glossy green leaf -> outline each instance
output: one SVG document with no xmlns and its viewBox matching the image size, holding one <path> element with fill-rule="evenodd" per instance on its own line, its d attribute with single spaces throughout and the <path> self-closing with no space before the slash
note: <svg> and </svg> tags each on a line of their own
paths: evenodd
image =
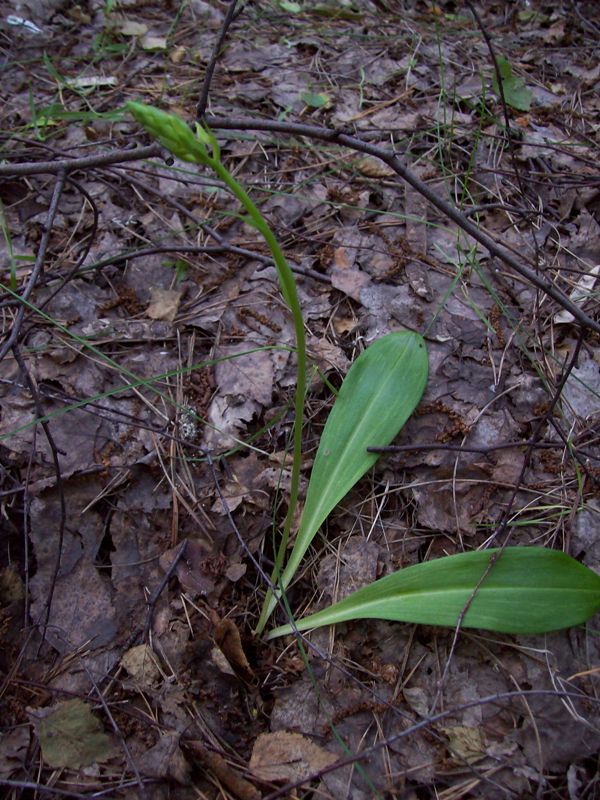
<svg viewBox="0 0 600 800">
<path fill-rule="evenodd" d="M 395 332 L 387 335 L 374 342 L 353 363 L 342 384 L 323 431 L 311 475 L 305 504 L 296 540 L 280 582 L 284 589 L 288 586 L 317 531 L 330 512 L 376 461 L 379 455 L 367 451 L 368 446 L 385 446 L 392 441 L 418 404 L 427 382 L 428 368 L 427 350 L 423 338 L 414 332 Z M 272 596 L 264 608 L 258 628 L 259 633 L 276 605 Z"/>
<path fill-rule="evenodd" d="M 548 632 L 583 623 L 600 609 L 600 576 L 564 553 L 538 547 L 509 547 L 504 550 L 479 588 L 462 622 L 462 626 L 515 634 L 527 634 Z M 491 549 L 446 557 L 403 569 L 362 588 L 332 606 L 298 621 L 295 626 L 301 631 L 355 619 L 372 618 L 432 625 L 455 627 L 461 613 L 486 569 L 495 550 Z M 268 639 L 291 633 L 291 625 L 284 625 L 269 632 Z"/>
</svg>

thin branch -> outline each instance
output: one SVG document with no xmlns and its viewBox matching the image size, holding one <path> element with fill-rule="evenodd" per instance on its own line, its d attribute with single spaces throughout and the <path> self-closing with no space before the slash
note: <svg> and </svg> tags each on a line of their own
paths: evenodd
<svg viewBox="0 0 600 800">
<path fill-rule="evenodd" d="M 27 284 L 20 298 L 21 301 L 27 301 L 33 290 L 42 271 L 49 243 L 53 225 L 58 209 L 59 203 L 66 180 L 66 174 L 63 169 L 58 175 L 44 224 L 44 228 L 35 262 Z M 11 348 L 13 348 L 18 341 L 27 306 L 22 302 L 17 311 L 15 319 L 10 333 L 0 347 L 0 361 L 2 361 Z"/>
<path fill-rule="evenodd" d="M 162 253 L 200 254 L 215 255 L 225 253 L 231 253 L 237 255 L 243 255 L 249 258 L 262 261 L 266 266 L 273 265 L 272 259 L 261 254 L 231 245 L 226 243 L 214 246 L 194 246 L 182 245 L 175 242 L 169 245 L 159 245 L 121 253 L 106 258 L 92 265 L 88 265 L 79 271 L 83 272 L 93 269 L 99 269 L 111 264 L 115 265 L 122 261 Z M 331 280 L 328 276 L 311 269 L 302 267 L 289 262 L 293 272 L 300 275 L 311 278 L 320 282 L 330 284 Z"/>
<path fill-rule="evenodd" d="M 486 29 L 482 21 L 480 16 L 470 0 L 466 0 L 466 4 L 474 18 L 476 23 L 480 30 L 484 39 L 493 63 L 505 124 L 505 139 L 508 145 L 511 162 L 520 193 L 524 200 L 527 199 L 521 175 L 517 164 L 514 143 L 510 123 L 510 117 L 507 103 L 505 95 L 504 83 L 494 47 L 491 38 Z"/>
<path fill-rule="evenodd" d="M 152 632 L 152 625 L 155 605 L 176 569 L 179 562 L 184 556 L 187 545 L 187 539 L 183 539 L 169 567 L 166 571 L 159 585 L 147 602 L 147 615 L 144 633 L 144 639 L 152 648 L 152 642 L 151 638 Z"/>
<path fill-rule="evenodd" d="M 519 473 L 497 529 L 490 539 L 498 539 L 506 533 L 498 549 L 494 552 L 461 611 L 456 624 L 450 649 L 442 675 L 431 707 L 432 712 L 442 694 L 449 670 L 451 661 L 456 648 L 464 619 L 480 589 L 509 544 L 513 531 L 506 532 L 517 496 L 523 482 L 538 440 L 541 436 L 543 428 L 548 422 L 559 399 L 570 374 L 576 365 L 583 342 L 584 332 L 581 328 L 579 337 L 570 360 L 564 370 L 548 408 L 543 417 L 539 419 L 535 427 Z"/>
<path fill-rule="evenodd" d="M 29 162 L 18 164 L 5 163 L 0 165 L 0 176 L 13 177 L 43 174 L 50 174 L 69 173 L 74 171 L 106 166 L 160 156 L 164 151 L 160 145 L 154 144 L 141 148 L 115 150 L 106 153 L 83 157 L 48 161 Z"/>
<path fill-rule="evenodd" d="M 172 198 L 165 198 L 162 192 L 157 188 L 139 179 L 127 174 L 127 179 L 131 184 L 160 198 L 167 201 L 170 205 L 197 225 L 210 237 L 217 242 L 220 249 L 214 252 L 224 251 L 262 262 L 266 266 L 275 266 L 272 257 L 241 247 L 228 243 L 224 237 L 215 229 L 188 209 L 184 204 Z M 314 270 L 297 266 L 291 267 L 293 271 L 322 282 L 330 283 L 330 279 Z M 186 247 L 172 249 L 178 249 L 182 252 L 186 252 Z M 211 252 L 207 247 L 206 252 Z"/>
<path fill-rule="evenodd" d="M 396 154 L 388 149 L 370 144 L 345 132 L 309 125 L 258 119 L 213 117 L 209 121 L 212 128 L 226 130 L 261 130 L 311 138 L 335 143 L 378 158 L 392 168 L 404 181 L 410 185 L 434 206 L 480 244 L 494 257 L 501 261 L 530 283 L 552 298 L 563 308 L 569 311 L 582 326 L 600 333 L 600 323 L 589 316 L 547 278 L 541 275 L 518 260 L 502 246 L 498 244 L 488 235 L 484 233 L 463 214 L 434 192 L 430 187 L 404 166 Z"/>
<path fill-rule="evenodd" d="M 289 797 L 292 790 L 305 785 L 309 786 L 313 781 L 320 780 L 325 775 L 347 766 L 351 766 L 365 759 L 397 742 L 433 725 L 446 718 L 451 717 L 472 708 L 480 707 L 505 700 L 520 699 L 524 697 L 541 697 L 576 700 L 586 703 L 600 704 L 600 699 L 572 691 L 531 689 L 525 690 L 503 692 L 491 695 L 448 708 L 435 715 L 428 716 L 405 729 L 388 737 L 383 737 L 373 745 L 367 747 L 358 753 L 341 758 L 332 764 L 315 771 L 296 781 L 291 782 L 266 796 L 263 800 L 277 800 L 282 797 Z M 479 775 L 480 780 L 486 776 Z M 515 796 L 513 790 L 508 790 Z M 502 787 L 505 792 L 507 787 Z"/>
<path fill-rule="evenodd" d="M 492 451 L 525 447 L 534 447 L 538 449 L 555 449 L 568 446 L 568 442 L 540 442 L 529 439 L 522 441 L 505 442 L 495 445 L 484 446 L 454 445 L 439 443 L 417 443 L 402 445 L 373 446 L 367 448 L 367 452 L 386 454 L 397 454 L 405 452 L 447 451 L 461 453 L 479 453 L 488 456 Z M 600 456 L 587 451 L 580 451 L 579 453 L 592 460 L 600 461 Z"/>
<path fill-rule="evenodd" d="M 117 724 L 106 700 L 84 659 L 81 662 L 90 682 L 91 683 L 105 714 L 107 717 L 124 753 L 128 764 L 136 780 L 142 800 L 149 800 L 149 796 L 140 773 L 122 731 Z"/>
<path fill-rule="evenodd" d="M 238 17 L 244 6 L 240 6 L 236 11 L 237 0 L 230 0 L 229 7 L 222 24 L 221 29 L 213 47 L 213 50 L 205 71 L 205 75 L 197 108 L 197 119 L 201 121 L 205 114 L 212 80 L 217 61 L 220 55 L 223 44 L 229 28 L 234 19 Z"/>
<path fill-rule="evenodd" d="M 137 781 L 129 781 L 111 786 L 111 787 L 99 790 L 95 789 L 88 793 L 81 793 L 68 790 L 62 787 L 55 787 L 29 781 L 23 781 L 6 779 L 0 777 L 0 786 L 4 786 L 15 789 L 44 793 L 57 797 L 70 798 L 73 800 L 90 800 L 90 798 L 113 797 L 119 792 L 124 789 L 133 787 L 138 785 Z M 154 783 L 155 779 L 145 779 L 144 784 Z"/>
<path fill-rule="evenodd" d="M 12 349 L 14 357 L 32 397 L 36 414 L 46 437 L 50 451 L 55 472 L 60 512 L 55 561 L 51 574 L 50 583 L 42 627 L 42 633 L 40 647 L 45 638 L 50 616 L 52 603 L 61 563 L 66 523 L 66 503 L 58 450 L 47 420 L 43 420 L 43 412 L 39 394 L 19 349 L 18 344 L 14 344 Z"/>
</svg>

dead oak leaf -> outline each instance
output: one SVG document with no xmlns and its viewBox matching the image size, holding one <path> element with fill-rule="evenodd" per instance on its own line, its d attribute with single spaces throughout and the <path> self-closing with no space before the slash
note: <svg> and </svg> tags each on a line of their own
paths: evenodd
<svg viewBox="0 0 600 800">
<path fill-rule="evenodd" d="M 130 648 L 123 656 L 121 660 L 121 665 L 127 672 L 132 680 L 133 684 L 145 689 L 149 689 L 153 686 L 157 684 L 161 677 L 160 669 L 158 668 L 154 654 L 151 649 L 147 644 L 142 644 Z"/>
<path fill-rule="evenodd" d="M 361 290 L 370 283 L 371 277 L 353 265 L 354 261 L 347 248 L 340 246 L 335 249 L 333 263 L 330 271 L 331 283 L 333 287 L 344 293 L 353 299 L 359 301 Z"/>
<path fill-rule="evenodd" d="M 441 732 L 447 736 L 453 759 L 459 764 L 476 762 L 485 756 L 486 751 L 485 742 L 485 736 L 479 728 L 470 726 L 460 725 L 441 727 Z"/>
</svg>

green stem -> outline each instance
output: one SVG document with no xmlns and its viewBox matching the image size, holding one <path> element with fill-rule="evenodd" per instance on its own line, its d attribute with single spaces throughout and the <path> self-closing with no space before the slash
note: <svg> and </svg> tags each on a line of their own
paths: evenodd
<svg viewBox="0 0 600 800">
<path fill-rule="evenodd" d="M 297 354 L 297 375 L 294 408 L 293 457 L 289 502 L 283 533 L 277 553 L 271 580 L 274 585 L 279 581 L 291 530 L 294 515 L 298 500 L 302 449 L 302 427 L 307 370 L 306 355 L 306 344 L 303 319 L 295 279 L 276 238 L 262 216 L 259 210 L 242 186 L 237 182 L 218 158 L 208 158 L 209 165 L 216 173 L 245 208 L 254 226 L 262 235 L 272 254 L 278 274 L 282 293 L 292 313 L 295 333 Z M 258 635 L 262 632 L 268 619 L 272 593 L 269 588 L 266 596 L 256 630 Z"/>
<path fill-rule="evenodd" d="M 298 498 L 301 462 L 302 427 L 306 384 L 306 345 L 302 315 L 295 278 L 273 233 L 250 197 L 222 163 L 217 140 L 206 127 L 196 123 L 196 135 L 179 117 L 140 103 L 131 101 L 127 103 L 128 110 L 143 127 L 166 148 L 183 160 L 210 167 L 221 179 L 246 210 L 254 227 L 260 232 L 271 251 L 278 274 L 282 294 L 292 313 L 295 331 L 297 360 L 293 439 L 293 458 L 289 504 L 281 541 L 276 555 L 271 584 L 280 584 L 280 578 Z M 273 602 L 273 592 L 269 589 L 266 596 L 257 628 L 257 633 L 261 633 L 270 615 L 270 607 Z"/>
</svg>

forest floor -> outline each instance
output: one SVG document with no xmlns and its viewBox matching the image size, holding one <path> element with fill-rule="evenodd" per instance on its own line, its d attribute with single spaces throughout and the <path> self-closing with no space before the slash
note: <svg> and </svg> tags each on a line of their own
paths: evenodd
<svg viewBox="0 0 600 800">
<path fill-rule="evenodd" d="M 205 87 L 210 89 L 203 118 L 218 138 L 223 162 L 248 191 L 278 238 L 297 278 L 310 364 L 303 432 L 302 501 L 335 389 L 364 347 L 391 331 L 412 330 L 425 336 L 430 375 L 424 397 L 395 444 L 342 500 L 316 536 L 286 596 L 297 619 L 401 567 L 493 545 L 536 545 L 563 551 L 600 572 L 600 361 L 597 278 L 600 265 L 600 26 L 595 2 L 397 2 L 393 0 L 285 0 L 241 4 L 227 26 L 227 2 L 128 0 L 0 3 L 2 74 L 0 193 L 0 415 L 0 782 L 6 797 L 233 798 L 438 798 L 599 798 L 600 640 L 595 622 L 555 633 L 528 637 L 360 619 L 303 635 L 268 639 L 254 635 L 289 497 L 296 358 L 293 322 L 265 242 L 212 171 L 170 158 L 124 110 L 126 100 L 144 101 L 194 122 Z"/>
</svg>

